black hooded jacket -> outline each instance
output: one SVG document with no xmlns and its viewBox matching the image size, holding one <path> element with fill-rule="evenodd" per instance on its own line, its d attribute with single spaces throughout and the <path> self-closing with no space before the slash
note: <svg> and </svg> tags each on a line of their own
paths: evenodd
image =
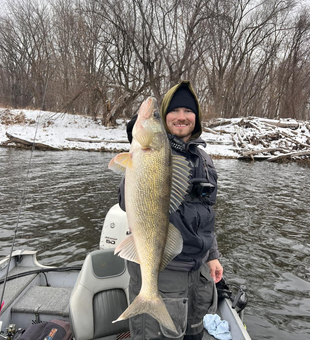
<svg viewBox="0 0 310 340">
<path fill-rule="evenodd" d="M 187 195 L 177 211 L 170 215 L 170 222 L 181 232 L 183 239 L 183 248 L 181 253 L 172 261 L 168 264 L 167 268 L 173 270 L 189 271 L 199 269 L 202 263 L 219 258 L 216 236 L 214 232 L 215 218 L 215 214 L 213 208 L 216 200 L 217 188 L 217 174 L 213 163 L 210 157 L 201 147 L 205 147 L 206 143 L 200 138 L 202 131 L 200 106 L 195 93 L 193 89 L 188 81 L 184 81 L 169 90 L 163 100 L 161 107 L 161 115 L 170 143 L 173 155 L 177 154 L 187 158 L 191 166 L 191 179 L 204 179 L 214 187 L 213 191 L 209 196 L 199 197 L 196 192 L 194 186 L 191 187 L 191 192 Z M 196 115 L 196 122 L 194 132 L 187 143 L 175 136 L 170 134 L 166 122 L 167 111 L 174 94 L 180 86 L 187 87 L 191 91 L 197 103 L 198 111 Z M 119 187 L 119 203 L 122 209 L 125 210 L 124 193 L 124 179 Z"/>
<path fill-rule="evenodd" d="M 194 194 L 188 195 L 177 211 L 170 215 L 170 222 L 176 226 L 181 232 L 183 239 L 183 251 L 167 266 L 173 269 L 173 266 L 180 267 L 190 267 L 194 270 L 199 268 L 202 262 L 208 261 L 219 258 L 219 253 L 217 247 L 217 240 L 214 232 L 215 218 L 215 214 L 212 206 L 215 204 L 217 191 L 217 174 L 213 163 L 210 157 L 201 147 L 205 147 L 206 143 L 200 138 L 202 131 L 202 112 L 195 92 L 189 81 L 183 81 L 170 89 L 164 97 L 162 102 L 160 114 L 168 135 L 173 154 L 179 154 L 185 156 L 191 164 L 192 172 L 192 179 L 196 179 L 200 178 L 205 179 L 213 185 L 214 189 L 210 197 L 199 198 Z M 175 94 L 180 88 L 189 90 L 196 101 L 197 107 L 195 127 L 191 137 L 187 143 L 182 140 L 169 134 L 169 130 L 166 124 L 166 115 L 168 114 L 169 108 Z"/>
<path fill-rule="evenodd" d="M 202 262 L 206 262 L 219 258 L 219 253 L 217 247 L 217 243 L 214 231 L 215 219 L 215 214 L 212 206 L 215 204 L 217 191 L 217 174 L 213 163 L 211 159 L 199 146 L 205 146 L 205 142 L 200 138 L 190 141 L 186 143 L 174 136 L 168 135 L 172 149 L 172 154 L 177 154 L 186 157 L 192 168 L 191 179 L 204 179 L 213 186 L 213 191 L 208 195 L 202 197 L 197 193 L 196 186 L 192 185 L 189 193 L 185 198 L 178 210 L 170 215 L 170 222 L 181 231 L 183 239 L 183 248 L 181 253 L 168 265 L 167 269 L 186 270 L 195 270 L 199 268 Z"/>
</svg>

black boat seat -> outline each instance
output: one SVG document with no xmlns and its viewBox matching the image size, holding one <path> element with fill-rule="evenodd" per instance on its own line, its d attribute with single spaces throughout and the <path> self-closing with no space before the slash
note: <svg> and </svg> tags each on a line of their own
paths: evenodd
<svg viewBox="0 0 310 340">
<path fill-rule="evenodd" d="M 124 259 L 114 255 L 114 249 L 103 249 L 94 251 L 87 255 L 76 283 L 70 298 L 69 309 L 69 314 L 72 331 L 76 340 L 89 340 L 93 339 L 100 340 L 110 340 L 130 337 L 128 320 L 112 323 L 112 321 L 116 320 L 128 306 L 128 294 L 129 276 Z"/>
</svg>

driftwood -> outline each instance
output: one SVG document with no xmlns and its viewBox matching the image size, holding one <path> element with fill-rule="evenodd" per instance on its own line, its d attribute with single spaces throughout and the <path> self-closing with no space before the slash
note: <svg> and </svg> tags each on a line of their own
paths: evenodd
<svg viewBox="0 0 310 340">
<path fill-rule="evenodd" d="M 202 129 L 204 130 L 202 131 L 207 132 L 218 135 L 220 132 L 221 131 L 217 131 L 210 129 L 212 128 L 206 127 Z"/>
<path fill-rule="evenodd" d="M 244 148 L 246 146 L 243 139 L 242 138 L 239 131 L 237 131 L 236 134 L 237 138 L 239 141 L 242 148 Z"/>
<path fill-rule="evenodd" d="M 231 144 L 233 144 L 236 152 L 240 154 L 239 159 L 243 159 L 279 161 L 287 159 L 292 160 L 310 158 L 310 138 L 309 134 L 310 128 L 309 122 L 305 122 L 293 120 L 271 120 L 264 118 L 247 117 L 247 118 L 227 120 L 229 119 L 211 121 L 203 131 L 211 133 L 212 127 L 217 134 L 229 134 L 231 138 Z M 215 143 L 212 138 L 209 143 Z M 230 124 L 228 128 L 225 127 Z"/>
<path fill-rule="evenodd" d="M 237 148 L 239 148 L 238 143 L 238 139 L 234 133 L 232 136 L 233 143 L 234 141 L 234 146 Z"/>
<path fill-rule="evenodd" d="M 107 140 L 103 139 L 99 140 L 90 139 L 72 138 L 66 138 L 66 140 L 76 142 L 94 143 L 129 143 L 129 141 L 123 140 Z"/>
<path fill-rule="evenodd" d="M 252 151 L 243 152 L 242 157 L 245 157 L 257 154 L 264 153 L 271 153 L 277 151 L 284 152 L 288 152 L 288 151 L 283 149 L 283 148 L 276 147 L 274 148 L 266 148 L 258 150 L 250 150 Z"/>
<path fill-rule="evenodd" d="M 213 121 L 211 120 L 207 123 L 206 124 L 207 127 L 212 129 L 213 128 L 214 128 L 218 126 L 222 126 L 232 124 L 232 120 L 228 119 L 219 119 L 221 120 L 217 120 Z"/>
<path fill-rule="evenodd" d="M 277 161 L 281 160 L 288 159 L 296 157 L 305 156 L 310 156 L 310 150 L 307 150 L 305 151 L 292 152 L 290 153 L 284 154 L 272 157 L 270 157 L 266 160 L 271 161 Z"/>
<path fill-rule="evenodd" d="M 12 135 L 7 132 L 6 131 L 6 136 L 10 139 L 1 143 L 1 145 L 6 146 L 11 143 L 15 143 L 18 146 L 26 147 L 29 148 L 34 146 L 35 149 L 44 150 L 61 151 L 61 149 L 42 143 L 38 142 L 32 143 L 34 142 L 30 141 Z"/>
<path fill-rule="evenodd" d="M 288 134 L 284 132 L 281 133 L 286 137 L 286 138 L 290 140 L 297 145 L 301 146 L 302 147 L 309 148 L 310 146 L 310 145 L 305 144 L 298 141 L 292 137 Z"/>
<path fill-rule="evenodd" d="M 265 124 L 274 126 L 279 127 L 286 128 L 297 129 L 299 127 L 299 123 L 294 121 L 292 122 L 274 121 L 270 120 L 270 121 L 265 120 Z M 264 121 L 263 119 L 262 121 Z"/>
</svg>

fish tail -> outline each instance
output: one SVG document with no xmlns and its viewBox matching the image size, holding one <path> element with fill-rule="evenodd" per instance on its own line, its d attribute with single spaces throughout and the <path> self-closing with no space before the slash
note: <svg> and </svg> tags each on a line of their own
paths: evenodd
<svg viewBox="0 0 310 340">
<path fill-rule="evenodd" d="M 166 328 L 177 334 L 177 331 L 169 313 L 161 297 L 159 296 L 153 299 L 147 299 L 139 294 L 135 299 L 122 314 L 121 314 L 117 320 L 113 321 L 113 323 L 119 321 L 124 320 L 129 318 L 140 314 L 147 313 L 157 320 L 158 322 Z"/>
</svg>

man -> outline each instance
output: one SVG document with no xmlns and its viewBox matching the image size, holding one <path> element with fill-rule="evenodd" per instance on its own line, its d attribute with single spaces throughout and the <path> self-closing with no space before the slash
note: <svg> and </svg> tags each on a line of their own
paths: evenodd
<svg viewBox="0 0 310 340">
<path fill-rule="evenodd" d="M 173 153 L 186 157 L 191 167 L 191 191 L 186 197 L 177 211 L 170 215 L 170 222 L 180 231 L 183 238 L 183 248 L 181 253 L 171 261 L 165 269 L 159 273 L 159 290 L 174 321 L 180 323 L 184 322 L 183 332 L 176 337 L 167 332 L 159 325 L 157 321 L 147 314 L 139 315 L 130 319 L 131 339 L 174 339 L 200 340 L 203 335 L 203 316 L 207 313 L 215 313 L 217 305 L 217 298 L 215 283 L 222 279 L 223 269 L 218 259 L 219 255 L 216 238 L 214 233 L 215 215 L 212 207 L 215 203 L 217 188 L 217 175 L 212 160 L 199 146 L 205 146 L 205 142 L 200 137 L 202 131 L 200 106 L 190 82 L 184 81 L 170 89 L 164 97 L 160 112 Z M 129 290 L 131 302 L 138 294 L 141 287 L 141 276 L 139 264 L 128 262 L 128 269 L 131 277 Z M 119 192 L 119 204 L 125 211 L 124 196 L 124 182 L 122 182 Z M 127 126 L 128 137 L 131 142 L 131 132 L 135 118 Z M 187 309 L 181 306 L 187 301 Z"/>
</svg>

